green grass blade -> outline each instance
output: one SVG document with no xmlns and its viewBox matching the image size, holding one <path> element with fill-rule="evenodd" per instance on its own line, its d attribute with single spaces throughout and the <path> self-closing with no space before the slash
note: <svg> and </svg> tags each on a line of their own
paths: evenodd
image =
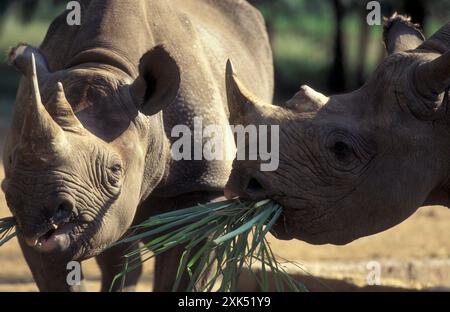
<svg viewBox="0 0 450 312">
<path fill-rule="evenodd" d="M 184 246 L 184 251 L 180 259 L 173 290 L 178 290 L 184 273 L 190 278 L 186 291 L 210 291 L 216 288 L 220 291 L 237 291 L 239 278 L 244 268 L 248 268 L 263 292 L 268 291 L 273 280 L 276 291 L 298 291 L 303 290 L 302 285 L 286 272 L 285 266 L 279 263 L 268 242 L 266 236 L 282 214 L 282 206 L 270 200 L 255 202 L 236 200 L 229 200 L 224 202 L 212 203 L 169 212 L 153 217 L 141 224 L 133 227 L 134 232 L 120 242 L 144 241 L 151 237 L 139 250 L 130 252 L 127 258 L 130 262 L 128 270 L 151 258 L 177 246 Z M 258 262 L 261 266 L 260 274 L 255 273 L 253 269 Z M 140 253 L 149 256 L 143 259 L 139 257 Z"/>
</svg>

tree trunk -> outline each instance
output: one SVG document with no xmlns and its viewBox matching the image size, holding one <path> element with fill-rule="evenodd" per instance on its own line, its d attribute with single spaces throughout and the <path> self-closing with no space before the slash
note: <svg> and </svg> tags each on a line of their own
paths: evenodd
<svg viewBox="0 0 450 312">
<path fill-rule="evenodd" d="M 333 92 L 339 92 L 344 91 L 346 86 L 345 79 L 346 77 L 344 67 L 343 35 L 342 25 L 344 14 L 344 9 L 340 1 L 341 0 L 332 0 L 333 7 L 334 11 L 335 23 L 334 53 L 334 58 L 333 62 L 329 76 L 328 83 L 329 90 Z"/>
<path fill-rule="evenodd" d="M 422 0 L 404 0 L 404 6 L 405 14 L 411 16 L 412 20 L 413 23 L 417 23 L 421 25 L 423 28 L 426 21 L 426 6 L 424 1 Z"/>
<path fill-rule="evenodd" d="M 359 44 L 358 42 L 359 47 L 357 59 L 356 72 L 356 81 L 359 86 L 363 85 L 365 81 L 365 70 L 367 59 L 367 55 L 369 40 L 369 36 L 370 32 L 369 30 L 369 26 L 366 19 L 366 11 L 365 7 L 358 8 L 358 11 L 362 9 L 360 23 Z"/>
</svg>

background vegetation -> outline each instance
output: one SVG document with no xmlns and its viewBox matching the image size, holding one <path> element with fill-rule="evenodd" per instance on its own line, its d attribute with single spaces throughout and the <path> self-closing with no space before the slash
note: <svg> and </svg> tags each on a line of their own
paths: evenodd
<svg viewBox="0 0 450 312">
<path fill-rule="evenodd" d="M 276 102 L 285 101 L 296 92 L 301 84 L 307 84 L 324 92 L 342 92 L 360 86 L 383 57 L 383 46 L 381 40 L 382 26 L 368 26 L 366 22 L 366 1 L 350 0 L 249 0 L 264 14 L 273 47 L 276 72 Z M 1 0 L 0 8 L 0 124 L 7 124 L 10 115 L 19 78 L 17 72 L 5 64 L 7 50 L 22 41 L 37 45 L 41 42 L 51 20 L 64 10 L 66 0 Z M 450 1 L 442 0 L 381 0 L 382 14 L 387 16 L 396 11 L 411 15 L 414 21 L 422 24 L 427 35 L 431 34 L 444 24 L 450 20 Z"/>
</svg>

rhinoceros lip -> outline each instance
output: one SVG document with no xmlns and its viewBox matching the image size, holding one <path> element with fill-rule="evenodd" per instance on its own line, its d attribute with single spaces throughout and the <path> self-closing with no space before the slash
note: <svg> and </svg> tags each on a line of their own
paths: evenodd
<svg viewBox="0 0 450 312">
<path fill-rule="evenodd" d="M 295 210 L 304 212 L 306 210 L 312 210 L 304 208 L 300 209 L 298 207 L 294 208 L 288 204 L 287 205 L 284 196 L 275 196 L 271 199 L 281 205 L 283 210 L 279 218 L 275 223 L 272 228 L 271 232 L 277 239 L 282 240 L 290 240 L 295 238 L 302 239 L 298 234 L 299 231 L 295 230 L 297 225 L 291 223 L 286 215 L 286 210 Z M 330 217 L 330 212 L 331 211 L 327 210 L 316 216 L 312 216 L 309 214 L 304 214 L 305 224 L 302 224 L 301 231 L 303 235 L 313 236 L 328 232 L 320 228 L 321 223 L 325 220 Z M 316 228 L 319 226 L 319 229 Z"/>
<path fill-rule="evenodd" d="M 46 229 L 36 235 L 32 238 L 25 238 L 25 242 L 31 247 L 43 252 L 49 252 L 58 250 L 60 251 L 64 251 L 68 249 L 78 233 L 81 229 L 81 225 L 71 219 L 56 223 L 52 222 Z"/>
</svg>

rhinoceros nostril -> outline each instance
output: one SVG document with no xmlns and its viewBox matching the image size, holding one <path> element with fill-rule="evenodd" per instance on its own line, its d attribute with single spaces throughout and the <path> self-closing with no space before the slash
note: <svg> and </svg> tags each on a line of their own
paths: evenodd
<svg viewBox="0 0 450 312">
<path fill-rule="evenodd" d="M 72 201 L 68 200 L 62 200 L 59 204 L 56 210 L 54 217 L 55 221 L 62 221 L 70 217 L 71 214 L 74 208 L 74 205 Z"/>
<path fill-rule="evenodd" d="M 257 179 L 253 178 L 251 178 L 248 183 L 246 189 L 247 192 L 254 193 L 263 191 L 264 189 L 263 187 Z"/>
</svg>

